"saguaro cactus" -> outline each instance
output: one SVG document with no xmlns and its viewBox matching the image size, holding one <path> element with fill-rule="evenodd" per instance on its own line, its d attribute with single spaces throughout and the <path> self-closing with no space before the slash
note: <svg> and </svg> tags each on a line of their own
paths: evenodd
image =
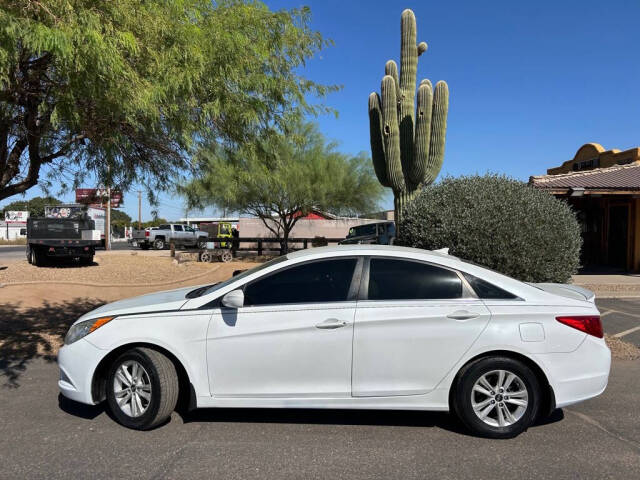
<svg viewBox="0 0 640 480">
<path fill-rule="evenodd" d="M 427 79 L 421 80 L 417 94 L 417 113 L 414 106 L 418 57 L 427 50 L 426 42 L 416 43 L 416 20 L 413 11 L 406 9 L 401 14 L 401 67 L 399 76 L 396 63 L 390 59 L 386 64 L 381 86 L 381 95 L 375 92 L 370 94 L 368 104 L 372 158 L 375 172 L 381 184 L 393 190 L 396 225 L 398 225 L 404 204 L 413 198 L 422 186 L 431 184 L 436 178 L 442 166 L 447 122 L 449 92 L 446 82 L 440 80 L 433 90 L 431 82 Z"/>
</svg>

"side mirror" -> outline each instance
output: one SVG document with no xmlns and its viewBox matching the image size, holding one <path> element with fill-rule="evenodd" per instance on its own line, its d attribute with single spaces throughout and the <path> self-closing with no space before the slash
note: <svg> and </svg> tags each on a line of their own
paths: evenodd
<svg viewBox="0 0 640 480">
<path fill-rule="evenodd" d="M 230 308 L 236 309 L 241 308 L 244 304 L 244 295 L 243 291 L 238 289 L 239 290 L 234 290 L 228 293 L 223 297 L 221 302 L 223 306 Z"/>
</svg>

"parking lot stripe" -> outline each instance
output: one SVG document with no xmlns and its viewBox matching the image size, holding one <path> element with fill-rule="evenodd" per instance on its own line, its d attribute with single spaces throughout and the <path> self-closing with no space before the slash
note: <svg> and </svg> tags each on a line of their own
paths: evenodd
<svg viewBox="0 0 640 480">
<path fill-rule="evenodd" d="M 618 333 L 613 335 L 613 337 L 618 338 L 620 338 L 632 333 L 640 330 L 640 326 L 639 326 L 632 328 Z"/>
</svg>

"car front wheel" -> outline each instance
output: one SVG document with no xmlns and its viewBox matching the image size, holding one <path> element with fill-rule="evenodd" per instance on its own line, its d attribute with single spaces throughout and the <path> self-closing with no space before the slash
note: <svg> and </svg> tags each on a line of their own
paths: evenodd
<svg viewBox="0 0 640 480">
<path fill-rule="evenodd" d="M 533 371 L 523 363 L 510 357 L 490 357 L 481 359 L 467 366 L 459 377 L 456 387 L 454 401 L 454 408 L 461 420 L 473 433 L 490 438 L 512 438 L 527 429 L 537 416 L 541 400 L 540 385 Z"/>
<path fill-rule="evenodd" d="M 118 422 L 129 428 L 140 430 L 147 430 L 157 426 L 167 420 L 176 406 L 179 388 L 176 370 L 172 362 L 164 355 L 154 350 L 147 348 L 134 348 L 120 355 L 111 366 L 107 381 L 107 401 L 109 409 Z"/>
</svg>

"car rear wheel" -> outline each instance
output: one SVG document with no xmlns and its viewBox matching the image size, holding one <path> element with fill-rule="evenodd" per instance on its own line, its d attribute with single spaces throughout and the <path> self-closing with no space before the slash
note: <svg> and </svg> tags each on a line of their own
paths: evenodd
<svg viewBox="0 0 640 480">
<path fill-rule="evenodd" d="M 158 250 L 160 250 L 164 249 L 165 245 L 165 243 L 164 239 L 156 239 L 154 242 L 154 248 Z"/>
<path fill-rule="evenodd" d="M 109 409 L 118 422 L 129 428 L 140 430 L 147 430 L 157 426 L 165 421 L 176 407 L 179 389 L 177 372 L 174 365 L 167 357 L 156 351 L 148 348 L 134 348 L 120 355 L 112 365 L 109 374 L 107 382 L 107 401 Z"/>
<path fill-rule="evenodd" d="M 462 421 L 473 433 L 490 438 L 512 438 L 528 428 L 537 416 L 541 399 L 539 382 L 531 369 L 520 361 L 507 357 L 487 357 L 479 360 L 467 366 L 458 378 L 455 388 L 454 409 Z"/>
</svg>

